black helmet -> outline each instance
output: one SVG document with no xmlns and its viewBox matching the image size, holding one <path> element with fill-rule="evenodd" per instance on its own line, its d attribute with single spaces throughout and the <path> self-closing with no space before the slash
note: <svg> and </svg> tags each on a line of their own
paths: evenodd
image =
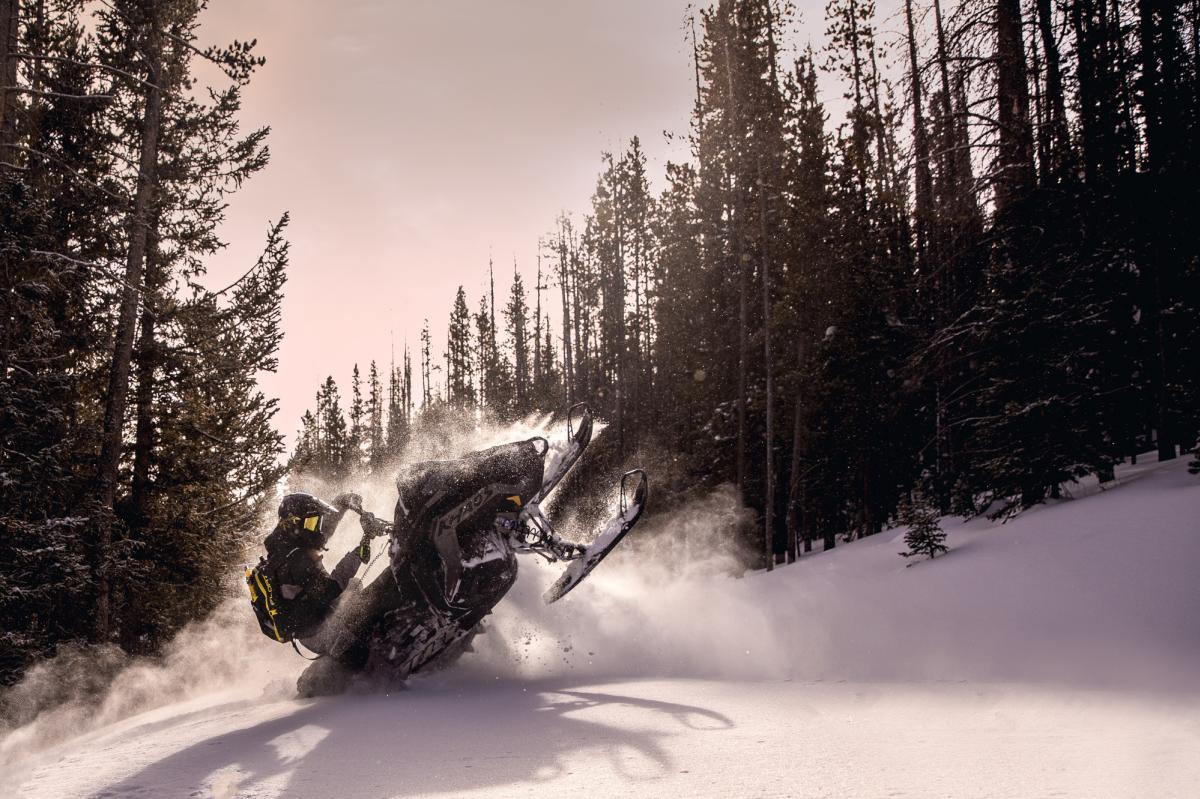
<svg viewBox="0 0 1200 799">
<path fill-rule="evenodd" d="M 304 493 L 293 493 L 285 496 L 281 502 L 278 512 L 281 522 L 289 523 L 300 529 L 320 535 L 324 516 L 337 514 L 338 510 L 329 504 L 310 494 Z"/>
</svg>

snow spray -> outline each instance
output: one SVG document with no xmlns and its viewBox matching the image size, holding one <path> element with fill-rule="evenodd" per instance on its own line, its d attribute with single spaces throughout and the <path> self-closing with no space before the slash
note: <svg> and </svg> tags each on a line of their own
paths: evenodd
<svg viewBox="0 0 1200 799">
<path fill-rule="evenodd" d="M 771 645 L 770 621 L 729 574 L 740 570 L 726 531 L 742 515 L 732 490 L 719 490 L 670 515 L 649 516 L 581 589 L 550 607 L 540 597 L 564 566 L 521 557 L 518 583 L 485 624 L 486 634 L 476 637 L 475 651 L 437 679 L 531 678 L 561 675 L 642 677 L 660 675 L 697 676 L 713 675 L 774 676 L 787 658 Z M 294 681 L 306 664 L 291 650 L 263 639 L 236 579 L 231 579 L 231 596 L 208 619 L 187 625 L 157 658 L 128 658 L 114 648 L 65 649 L 55 658 L 32 668 L 22 682 L 4 692 L 0 725 L 0 769 L 11 770 L 21 759 L 74 737 L 170 705 L 175 712 L 191 701 L 283 700 L 294 696 Z M 548 416 L 536 416 L 513 425 L 490 425 L 466 418 L 425 426 L 408 444 L 397 464 L 458 457 L 474 450 L 539 435 L 551 442 L 547 468 L 565 449 L 565 431 Z M 337 484 L 306 478 L 277 487 L 279 494 L 301 489 L 327 498 L 345 490 L 362 494 L 364 508 L 388 519 L 395 505 L 394 467 L 375 475 L 352 477 Z M 564 536 L 588 540 L 598 520 L 584 511 L 556 513 L 551 500 L 549 509 Z M 346 516 L 328 545 L 335 556 L 353 547 L 361 534 L 353 516 Z M 376 556 L 359 577 L 367 583 L 387 569 L 386 556 Z M 594 506 L 608 508 L 616 503 L 615 493 Z M 274 518 L 263 518 L 262 535 L 270 531 Z M 250 563 L 259 555 L 255 546 L 244 557 Z M 604 490 L 615 492 L 616 474 Z M 654 476 L 651 464 L 651 504 Z"/>
</svg>

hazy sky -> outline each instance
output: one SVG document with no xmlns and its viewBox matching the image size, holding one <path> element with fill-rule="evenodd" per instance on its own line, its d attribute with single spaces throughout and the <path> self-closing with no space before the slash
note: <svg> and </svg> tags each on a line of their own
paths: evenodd
<svg viewBox="0 0 1200 799">
<path fill-rule="evenodd" d="M 489 252 L 497 265 L 497 297 L 509 284 L 514 256 L 532 288 L 538 239 L 552 230 L 559 211 L 585 212 L 600 166 L 601 150 L 621 150 L 632 135 L 639 135 L 650 160 L 652 188 L 660 191 L 663 161 L 686 157 L 686 145 L 666 143 L 663 130 L 686 133 L 694 94 L 690 43 L 685 34 L 686 0 L 341 0 L 213 0 L 200 33 L 204 42 L 256 38 L 267 63 L 248 89 L 243 118 L 247 127 L 270 124 L 271 164 L 234 196 L 223 232 L 231 247 L 210 265 L 211 283 L 225 285 L 257 257 L 269 220 L 290 210 L 292 256 L 283 317 L 285 333 L 278 375 L 266 377 L 265 388 L 283 400 L 277 424 L 290 437 L 321 379 L 332 373 L 347 396 L 352 363 L 359 362 L 364 374 L 372 358 L 385 370 L 392 340 L 398 356 L 406 340 L 415 351 L 424 318 L 430 318 L 437 358 L 444 351 L 445 322 L 457 285 L 464 284 L 473 310 L 486 283 Z M 807 27 L 820 34 L 823 3 L 800 2 Z"/>
</svg>

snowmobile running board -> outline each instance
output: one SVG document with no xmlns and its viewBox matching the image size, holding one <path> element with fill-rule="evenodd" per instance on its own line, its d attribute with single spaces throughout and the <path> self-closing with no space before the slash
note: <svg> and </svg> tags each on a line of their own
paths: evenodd
<svg viewBox="0 0 1200 799">
<path fill-rule="evenodd" d="M 648 484 L 645 472 L 640 469 L 633 469 L 621 477 L 618 513 L 610 520 L 592 543 L 584 547 L 582 555 L 571 561 L 561 576 L 542 596 L 548 605 L 560 599 L 572 590 L 614 549 L 637 522 L 645 507 L 648 491 Z M 638 480 L 630 497 L 628 483 L 634 476 Z"/>
</svg>

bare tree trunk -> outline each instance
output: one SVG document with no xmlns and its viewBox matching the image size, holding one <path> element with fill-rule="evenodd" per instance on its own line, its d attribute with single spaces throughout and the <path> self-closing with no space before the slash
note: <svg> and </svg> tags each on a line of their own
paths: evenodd
<svg viewBox="0 0 1200 799">
<path fill-rule="evenodd" d="M 911 0 L 904 0 L 907 26 L 913 115 L 913 127 L 915 182 L 915 218 L 917 257 L 923 269 L 928 267 L 930 242 L 930 227 L 932 216 L 932 179 L 930 171 L 928 138 L 923 113 L 919 58 L 916 43 Z"/>
<path fill-rule="evenodd" d="M 12 145 L 16 143 L 17 81 L 17 57 L 13 54 L 18 49 L 20 8 L 19 0 L 0 0 L 0 176 L 11 166 L 15 166 L 16 157 Z"/>
<path fill-rule="evenodd" d="M 1061 61 L 1056 38 L 1054 34 L 1051 0 L 1037 0 L 1038 25 L 1046 67 L 1046 79 L 1047 109 L 1049 120 L 1049 136 L 1050 164 L 1056 179 L 1061 179 L 1069 158 L 1070 146 L 1065 106 L 1064 92 L 1061 73 Z"/>
<path fill-rule="evenodd" d="M 767 220 L 767 189 L 760 155 L 757 163 L 762 268 L 763 308 L 763 319 L 766 419 L 765 444 L 765 465 L 766 473 L 764 542 L 768 572 L 774 567 L 774 505 L 775 501 L 773 403 L 773 375 L 771 341 L 771 304 L 770 263 Z"/>
<path fill-rule="evenodd" d="M 961 50 L 955 55 L 959 62 L 955 75 L 953 121 L 956 139 L 953 154 L 956 160 L 955 171 L 958 189 L 955 201 L 956 211 L 959 217 L 959 225 L 970 234 L 976 236 L 980 233 L 981 219 L 977 196 L 974 186 L 974 175 L 971 155 L 973 146 L 971 140 L 968 117 L 970 102 L 967 95 L 966 82 L 967 68 L 962 65 L 963 56 Z M 1030 148 L 1030 168 L 1032 170 L 1032 153 Z M 1030 133 L 1029 142 L 1032 148 L 1032 138 Z"/>
<path fill-rule="evenodd" d="M 695 30 L 695 17 L 689 14 L 688 20 L 692 41 L 694 74 L 696 95 L 695 106 L 695 112 L 697 123 L 697 136 L 702 138 L 704 125 L 704 110 L 701 87 L 701 72 L 699 64 L 699 57 L 697 40 Z"/>
<path fill-rule="evenodd" d="M 17 0 L 0 0 L 0 181 L 4 180 L 10 166 L 15 168 L 17 159 L 13 146 L 16 142 L 15 120 L 16 102 L 16 72 L 17 60 L 10 54 L 17 48 L 19 23 L 19 4 Z M 14 322 L 7 313 L 0 321 L 0 376 L 8 373 Z"/>
<path fill-rule="evenodd" d="M 801 447 L 803 408 L 798 390 L 797 392 L 794 411 L 792 447 L 788 496 L 785 522 L 787 537 L 786 548 L 788 564 L 794 562 L 797 557 L 799 530 L 799 495 L 802 451 Z"/>
<path fill-rule="evenodd" d="M 870 80 L 871 96 L 874 112 L 873 124 L 875 129 L 876 157 L 877 161 L 876 180 L 882 191 L 887 194 L 896 195 L 895 174 L 895 161 L 887 141 L 881 98 L 879 88 L 881 80 L 878 68 L 875 47 L 871 47 L 870 54 L 871 75 Z"/>
<path fill-rule="evenodd" d="M 542 283 L 542 273 L 541 254 L 537 258 L 537 278 L 535 286 L 536 300 L 533 378 L 535 402 L 542 399 L 541 344 L 542 323 L 541 316 L 541 294 L 544 287 Z"/>
<path fill-rule="evenodd" d="M 97 471 L 98 494 L 103 516 L 100 521 L 97 548 L 98 590 L 94 636 L 100 642 L 110 637 L 110 602 L 111 590 L 109 566 L 117 477 L 122 445 L 122 432 L 129 385 L 130 367 L 151 216 L 157 185 L 157 160 L 162 108 L 162 91 L 159 83 L 163 76 L 161 34 L 156 18 L 148 21 L 148 70 L 136 192 L 129 220 L 129 242 L 123 292 L 103 417 L 102 444 Z"/>
<path fill-rule="evenodd" d="M 493 260 L 489 255 L 489 286 L 490 308 L 489 333 L 487 364 L 488 381 L 489 385 L 488 390 L 489 399 L 493 404 L 493 411 L 499 410 L 497 403 L 499 386 L 498 377 L 498 352 L 496 340 L 496 317 L 494 271 Z"/>
<path fill-rule="evenodd" d="M 850 27 L 850 44 L 853 62 L 854 108 L 860 110 L 863 106 L 862 89 L 863 73 L 859 37 L 856 0 L 850 0 L 848 11 Z"/>
<path fill-rule="evenodd" d="M 623 217 L 621 210 L 620 177 L 613 167 L 613 202 L 616 243 L 616 306 L 617 326 L 615 392 L 619 456 L 623 458 L 626 452 L 625 393 L 627 373 L 627 350 L 624 306 L 626 288 L 625 284 L 623 236 L 624 236 Z"/>
<path fill-rule="evenodd" d="M 813 542 L 813 528 L 809 506 L 807 504 L 807 483 L 802 482 L 800 491 L 799 504 L 800 522 L 801 534 L 803 542 L 803 552 L 808 553 L 812 552 Z"/>
<path fill-rule="evenodd" d="M 735 463 L 735 480 L 739 498 L 744 501 L 746 470 L 745 456 L 746 444 L 746 406 L 748 354 L 748 308 L 747 263 L 743 251 L 741 236 L 738 226 L 744 218 L 741 188 L 736 183 L 733 177 L 738 123 L 737 103 L 733 75 L 732 52 L 729 41 L 733 33 L 735 24 L 732 12 L 727 6 L 724 10 L 727 29 L 724 41 L 725 70 L 728 95 L 729 117 L 727 124 L 728 159 L 727 176 L 728 187 L 733 197 L 733 206 L 729 222 L 729 228 L 735 267 L 738 271 L 739 323 L 737 423 Z"/>
<path fill-rule="evenodd" d="M 1109 133 L 1100 129 L 1097 118 L 1098 99 L 1096 95 L 1097 79 L 1095 44 L 1096 38 L 1091 17 L 1091 5 L 1083 0 L 1075 0 L 1071 6 L 1071 21 L 1075 36 L 1076 47 L 1080 140 L 1085 182 L 1090 186 L 1097 186 L 1103 170 L 1098 145 L 1099 138 Z"/>
<path fill-rule="evenodd" d="M 155 374 L 159 359 L 157 333 L 158 314 L 161 307 L 159 292 L 165 281 L 155 255 L 158 219 L 156 214 L 148 238 L 145 273 L 146 296 L 142 303 L 140 330 L 136 356 L 137 386 L 134 398 L 136 421 L 133 472 L 131 492 L 132 526 L 142 528 L 149 516 L 150 465 L 154 446 L 154 421 L 153 414 Z"/>
<path fill-rule="evenodd" d="M 579 283 L 580 279 L 578 254 L 572 246 L 570 263 L 571 273 L 571 288 L 574 328 L 574 339 L 575 353 L 573 361 L 575 372 L 573 379 L 575 383 L 575 396 L 589 397 L 589 388 L 587 384 L 585 373 L 586 363 L 586 348 L 585 333 L 581 308 L 579 290 Z"/>
<path fill-rule="evenodd" d="M 1123 133 L 1120 137 L 1120 170 L 1126 174 L 1135 172 L 1137 168 L 1137 145 L 1136 136 L 1137 126 L 1131 98 L 1135 93 L 1130 86 L 1132 76 L 1128 68 L 1116 69 L 1121 103 L 1121 107 L 1118 113 L 1123 127 Z M 1131 63 L 1126 50 L 1120 2 L 1113 2 L 1111 6 L 1112 12 L 1111 24 L 1115 40 L 1115 63 L 1122 65 Z M 1197 39 L 1197 30 L 1193 27 L 1192 35 L 1193 49 L 1200 45 Z M 1195 71 L 1196 65 L 1193 61 L 1193 79 L 1200 81 L 1200 74 Z M 1193 13 L 1199 4 L 1193 3 Z"/>
<path fill-rule="evenodd" d="M 942 105 L 943 129 L 948 131 L 956 128 L 952 106 L 952 93 L 949 75 L 949 57 L 940 0 L 934 0 L 935 20 Z M 949 198 L 948 203 L 957 210 L 960 199 L 960 177 L 957 169 L 958 157 L 952 149 L 944 146 L 942 152 L 944 180 L 946 184 L 945 193 Z M 956 223 L 962 222 L 956 219 Z"/>
<path fill-rule="evenodd" d="M 1048 101 L 1043 74 L 1042 61 L 1037 37 L 1030 37 L 1030 56 L 1031 66 L 1030 81 L 1032 89 L 1031 105 L 1032 124 L 1035 135 L 1035 157 L 1041 184 L 1049 183 L 1052 179 L 1056 179 L 1051 157 L 1049 112 L 1046 108 Z"/>
<path fill-rule="evenodd" d="M 1169 38 L 1165 36 L 1160 16 L 1170 13 L 1154 0 L 1138 0 L 1142 69 L 1142 87 L 1141 98 L 1144 117 L 1148 172 L 1158 179 L 1168 171 L 1173 159 L 1166 106 L 1168 100 L 1165 86 L 1169 77 L 1164 69 Z M 1160 227 L 1149 243 L 1148 251 L 1141 265 L 1148 303 L 1143 315 L 1144 323 L 1151 332 L 1153 350 L 1149 365 L 1150 391 L 1154 407 L 1158 457 L 1160 461 L 1176 458 L 1176 443 L 1167 400 L 1167 369 L 1169 360 L 1162 316 L 1164 307 L 1163 276 L 1167 258 L 1172 231 Z"/>
<path fill-rule="evenodd" d="M 1174 107 L 1177 96 L 1173 90 L 1179 77 L 1175 54 L 1177 35 L 1175 20 L 1176 4 L 1159 0 L 1138 0 L 1139 36 L 1142 73 L 1140 94 L 1145 125 L 1145 136 L 1148 171 L 1157 174 L 1165 173 L 1177 163 L 1179 145 L 1183 142 L 1179 110 Z"/>
<path fill-rule="evenodd" d="M 631 382 L 633 417 L 631 428 L 632 449 L 636 452 L 639 446 L 641 420 L 641 411 L 643 403 L 642 384 L 644 371 L 642 341 L 645 328 L 642 316 L 642 277 L 641 273 L 642 261 L 638 236 L 641 231 L 637 229 L 633 234 L 634 318 L 637 326 L 633 332 L 634 346 L 633 368 L 634 376 Z"/>
<path fill-rule="evenodd" d="M 802 518 L 801 493 L 803 483 L 802 474 L 803 438 L 803 417 L 804 409 L 801 388 L 796 389 L 793 429 L 791 462 L 786 519 L 788 562 L 793 562 L 797 556 L 797 539 Z M 797 345 L 797 358 L 796 367 L 798 372 L 803 368 L 805 348 L 804 334 L 802 330 Z M 805 543 L 810 547 L 810 541 Z M 806 547 L 805 551 L 811 550 Z"/>
<path fill-rule="evenodd" d="M 998 111 L 997 115 L 999 140 L 997 174 L 995 184 L 997 210 L 1001 210 L 1024 196 L 1032 184 L 1034 175 L 1032 137 L 1029 121 L 1029 97 L 1026 72 L 1027 66 L 1023 45 L 1020 0 L 996 0 L 996 48 Z"/>
<path fill-rule="evenodd" d="M 574 381 L 572 357 L 571 330 L 571 315 L 569 303 L 569 274 L 568 257 L 565 226 L 561 226 L 560 231 L 559 249 L 560 267 L 560 284 L 562 311 L 563 370 L 567 402 L 568 406 L 574 404 Z"/>
</svg>

